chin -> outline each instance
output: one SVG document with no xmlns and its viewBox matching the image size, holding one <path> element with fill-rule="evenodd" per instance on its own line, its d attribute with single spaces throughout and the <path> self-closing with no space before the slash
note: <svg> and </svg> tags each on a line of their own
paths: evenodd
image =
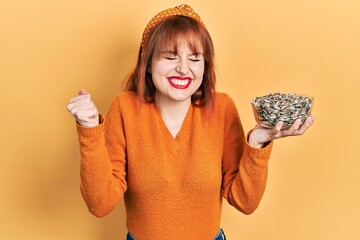
<svg viewBox="0 0 360 240">
<path fill-rule="evenodd" d="M 168 96 L 173 100 L 176 101 L 184 101 L 191 100 L 191 95 L 183 95 L 176 94 Z"/>
</svg>

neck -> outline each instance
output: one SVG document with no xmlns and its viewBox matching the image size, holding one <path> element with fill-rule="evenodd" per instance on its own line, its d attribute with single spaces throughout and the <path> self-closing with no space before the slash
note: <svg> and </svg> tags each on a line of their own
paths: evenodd
<svg viewBox="0 0 360 240">
<path fill-rule="evenodd" d="M 175 101 L 167 98 L 163 96 L 160 96 L 156 94 L 155 97 L 155 101 L 158 108 L 160 112 L 162 118 L 165 124 L 169 131 L 175 139 L 182 126 L 183 122 L 191 104 L 191 100 L 190 98 L 186 100 L 182 101 Z"/>
<path fill-rule="evenodd" d="M 164 98 L 166 97 L 161 96 L 157 93 L 155 96 L 155 101 L 158 108 L 162 116 L 167 118 L 169 117 L 177 119 L 182 119 L 186 114 L 191 104 L 191 100 L 190 98 L 184 101 L 177 101 Z"/>
</svg>

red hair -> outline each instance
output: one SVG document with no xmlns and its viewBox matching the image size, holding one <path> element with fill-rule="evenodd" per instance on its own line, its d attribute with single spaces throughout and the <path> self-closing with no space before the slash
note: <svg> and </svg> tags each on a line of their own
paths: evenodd
<svg viewBox="0 0 360 240">
<path fill-rule="evenodd" d="M 156 89 L 153 83 L 151 74 L 147 70 L 152 58 L 159 56 L 159 53 L 165 50 L 172 50 L 176 52 L 177 46 L 181 43 L 186 42 L 191 50 L 195 53 L 202 51 L 205 62 L 204 74 L 202 83 L 197 91 L 191 97 L 192 103 L 197 106 L 204 106 L 207 108 L 211 109 L 213 105 L 215 94 L 215 89 L 216 77 L 214 67 L 214 46 L 210 35 L 202 23 L 192 18 L 184 16 L 170 16 L 162 21 L 149 32 L 149 36 L 144 48 L 140 47 L 138 57 L 137 65 L 127 80 L 125 89 L 129 91 L 136 91 L 138 96 L 144 101 L 149 102 L 153 102 L 154 100 Z"/>
</svg>

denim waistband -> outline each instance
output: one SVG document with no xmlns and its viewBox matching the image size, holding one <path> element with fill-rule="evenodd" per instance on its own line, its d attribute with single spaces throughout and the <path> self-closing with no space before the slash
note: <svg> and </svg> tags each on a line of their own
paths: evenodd
<svg viewBox="0 0 360 240">
<path fill-rule="evenodd" d="M 216 237 L 212 239 L 215 240 L 226 240 L 226 237 L 224 233 L 223 229 L 220 229 L 220 230 Z M 136 240 L 130 233 L 129 231 L 126 238 L 126 240 Z"/>
<path fill-rule="evenodd" d="M 223 229 L 220 228 L 220 230 L 218 234 L 213 240 L 226 240 L 226 237 L 224 233 Z"/>
</svg>

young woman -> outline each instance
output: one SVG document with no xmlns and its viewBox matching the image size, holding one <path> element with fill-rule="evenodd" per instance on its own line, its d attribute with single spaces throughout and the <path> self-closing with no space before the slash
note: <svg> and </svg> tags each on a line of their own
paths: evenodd
<svg viewBox="0 0 360 240">
<path fill-rule="evenodd" d="M 272 129 L 266 129 L 258 125 L 245 136 L 235 105 L 231 98 L 225 94 L 215 92 L 214 49 L 211 38 L 200 18 L 187 4 L 161 11 L 151 20 L 144 31 L 137 64 L 132 74 L 127 81 L 127 89 L 113 100 L 105 119 L 97 110 L 88 93 L 84 89 L 68 103 L 68 109 L 77 121 L 81 155 L 81 191 L 90 212 L 99 217 L 105 216 L 114 208 L 123 196 L 125 201 L 128 233 L 127 239 L 149 240 L 194 239 L 201 240 L 226 239 L 220 227 L 221 209 L 223 198 L 240 211 L 246 214 L 252 213 L 258 206 L 264 192 L 267 177 L 268 163 L 272 146 L 272 140 L 283 137 L 303 134 L 314 121 L 314 117 L 309 117 L 303 124 L 299 119 L 288 130 L 280 130 L 282 126 L 281 121 Z"/>
</svg>

